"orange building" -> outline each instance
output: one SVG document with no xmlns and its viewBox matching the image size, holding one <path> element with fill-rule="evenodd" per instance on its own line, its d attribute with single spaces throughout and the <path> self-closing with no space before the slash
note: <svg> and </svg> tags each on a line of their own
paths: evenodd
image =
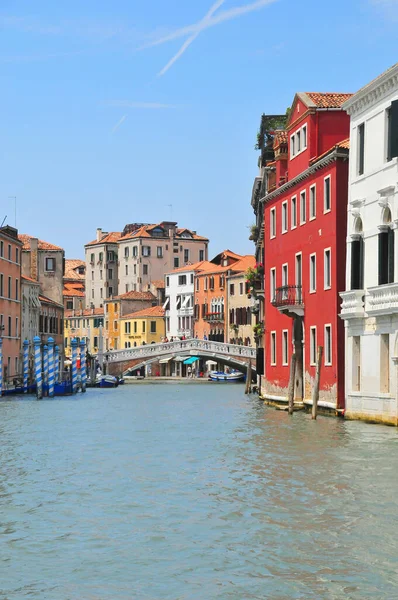
<svg viewBox="0 0 398 600">
<path fill-rule="evenodd" d="M 226 249 L 210 261 L 205 261 L 195 275 L 194 312 L 195 319 L 194 334 L 196 338 L 223 342 L 228 340 L 227 321 L 226 317 L 228 308 L 227 276 L 244 271 L 251 265 L 253 260 L 252 256 L 241 256 Z"/>
<path fill-rule="evenodd" d="M 22 244 L 19 240 L 17 230 L 9 226 L 0 227 L 0 335 L 3 339 L 3 371 L 4 383 L 9 382 L 14 377 L 20 374 L 21 328 L 21 252 Z"/>
</svg>

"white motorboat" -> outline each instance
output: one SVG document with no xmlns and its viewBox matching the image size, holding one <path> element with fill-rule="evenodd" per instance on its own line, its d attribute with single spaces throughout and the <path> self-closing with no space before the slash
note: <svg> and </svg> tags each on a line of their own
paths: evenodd
<svg viewBox="0 0 398 600">
<path fill-rule="evenodd" d="M 235 382 L 243 381 L 245 377 L 244 373 L 240 372 L 236 370 L 233 370 L 228 372 L 216 371 L 210 371 L 209 376 L 209 381 Z"/>
</svg>

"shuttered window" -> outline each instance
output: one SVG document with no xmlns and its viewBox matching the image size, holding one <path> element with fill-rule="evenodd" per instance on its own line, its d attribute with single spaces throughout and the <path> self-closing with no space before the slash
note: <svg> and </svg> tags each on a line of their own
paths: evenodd
<svg viewBox="0 0 398 600">
<path fill-rule="evenodd" d="M 354 240 L 351 245 L 351 290 L 362 290 L 364 286 L 364 244 L 363 239 L 361 236 L 358 240 Z"/>
<path fill-rule="evenodd" d="M 386 231 L 382 231 L 379 235 L 379 285 L 391 283 L 394 281 L 394 231 L 390 228 Z"/>
<path fill-rule="evenodd" d="M 398 156 L 398 100 L 396 100 L 391 103 L 391 107 L 388 109 L 387 116 L 387 160 L 389 161 L 393 158 Z"/>
</svg>

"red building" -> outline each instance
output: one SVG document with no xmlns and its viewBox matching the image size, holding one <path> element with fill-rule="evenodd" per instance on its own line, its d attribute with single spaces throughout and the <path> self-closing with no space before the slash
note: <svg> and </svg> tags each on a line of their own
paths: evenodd
<svg viewBox="0 0 398 600">
<path fill-rule="evenodd" d="M 299 93 L 295 96 L 285 131 L 275 131 L 274 143 L 275 161 L 266 165 L 267 192 L 264 198 L 265 297 L 264 302 L 265 337 L 265 396 L 274 399 L 287 397 L 292 351 L 296 353 L 295 401 L 310 400 L 315 375 L 317 348 L 322 345 L 324 349 L 320 380 L 320 401 L 339 408 L 344 408 L 344 325 L 338 315 L 340 311 L 339 292 L 345 289 L 346 225 L 348 187 L 349 117 L 340 107 L 351 94 L 321 93 Z"/>
</svg>

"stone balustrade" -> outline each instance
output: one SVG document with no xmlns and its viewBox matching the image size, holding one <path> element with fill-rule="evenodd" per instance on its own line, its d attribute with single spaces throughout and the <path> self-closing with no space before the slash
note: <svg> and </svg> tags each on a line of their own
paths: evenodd
<svg viewBox="0 0 398 600">
<path fill-rule="evenodd" d="M 367 295 L 365 311 L 369 315 L 377 315 L 398 313 L 398 283 L 392 283 L 373 287 L 367 289 L 368 294 Z"/>
<path fill-rule="evenodd" d="M 350 290 L 352 291 L 341 292 L 340 296 L 342 300 L 340 317 L 343 319 L 357 318 L 364 317 L 364 300 L 365 290 Z"/>
</svg>

